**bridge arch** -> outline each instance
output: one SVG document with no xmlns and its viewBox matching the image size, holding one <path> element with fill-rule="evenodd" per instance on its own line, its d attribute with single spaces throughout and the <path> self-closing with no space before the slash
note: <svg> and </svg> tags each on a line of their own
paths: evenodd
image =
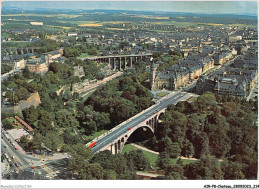
<svg viewBox="0 0 260 189">
<path fill-rule="evenodd" d="M 154 133 L 154 129 L 149 125 L 141 124 L 140 125 L 130 130 L 122 136 L 117 139 L 118 140 L 113 141 L 111 145 L 110 144 L 110 149 L 108 150 L 110 150 L 112 154 L 120 153 L 123 149 L 123 148 L 125 145 L 125 144 L 129 138 L 134 132 L 140 128 L 147 128 L 153 132 L 151 133 Z"/>
<path fill-rule="evenodd" d="M 158 120 L 161 120 L 163 115 L 166 114 L 164 112 L 160 112 L 158 116 Z"/>
</svg>

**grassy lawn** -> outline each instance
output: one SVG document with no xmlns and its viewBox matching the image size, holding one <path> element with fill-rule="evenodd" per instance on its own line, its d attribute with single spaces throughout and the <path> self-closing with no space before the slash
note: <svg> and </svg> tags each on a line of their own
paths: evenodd
<svg viewBox="0 0 260 189">
<path fill-rule="evenodd" d="M 150 162 L 151 166 L 155 166 L 157 158 L 158 158 L 158 155 L 156 154 L 152 154 L 154 153 L 148 152 L 143 150 L 144 155 L 145 155 Z M 127 152 L 127 153 L 133 150 L 135 150 L 139 149 L 129 144 L 128 144 L 126 145 L 125 145 L 121 153 L 123 154 Z M 183 164 L 187 164 L 195 162 L 197 160 L 182 160 L 183 162 Z M 174 164 L 176 163 L 178 159 L 171 159 L 171 160 Z"/>
<path fill-rule="evenodd" d="M 13 125 L 15 129 L 22 129 L 23 127 L 20 123 L 16 121 L 16 123 L 19 125 L 15 126 L 17 125 Z M 15 120 L 15 118 L 11 117 L 9 118 L 7 118 L 7 119 L 9 123 L 13 123 Z"/>
<path fill-rule="evenodd" d="M 96 132 L 92 135 L 88 136 L 84 135 L 82 136 L 87 140 L 92 140 L 97 137 L 105 133 L 106 132 L 108 131 L 106 130 L 102 130 L 98 132 Z"/>
<path fill-rule="evenodd" d="M 184 165 L 196 162 L 198 160 L 190 160 L 182 159 L 182 161 Z M 176 163 L 178 159 L 171 159 L 171 162 L 175 164 Z"/>
<path fill-rule="evenodd" d="M 157 93 L 156 95 L 160 97 L 163 97 L 167 95 L 169 93 L 163 92 L 161 93 Z"/>
<path fill-rule="evenodd" d="M 89 58 L 94 56 L 87 54 L 89 53 L 82 53 L 81 55 L 77 57 L 78 59 L 83 58 Z"/>
</svg>

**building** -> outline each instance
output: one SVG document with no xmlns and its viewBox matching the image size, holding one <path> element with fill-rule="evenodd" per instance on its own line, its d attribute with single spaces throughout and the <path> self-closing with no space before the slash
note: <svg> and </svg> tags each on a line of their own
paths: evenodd
<svg viewBox="0 0 260 189">
<path fill-rule="evenodd" d="M 26 61 L 26 66 L 29 70 L 30 72 L 34 72 L 39 74 L 42 75 L 43 75 L 48 72 L 48 67 L 47 63 L 43 60 L 40 59 L 42 58 L 36 58 L 34 59 L 30 59 Z"/>
<path fill-rule="evenodd" d="M 71 37 L 72 36 L 77 36 L 77 33 L 75 32 L 69 32 L 68 31 L 67 36 Z"/>
<path fill-rule="evenodd" d="M 41 59 L 47 63 L 48 65 L 54 62 L 55 61 L 57 61 L 58 62 L 63 54 L 63 49 L 61 48 L 59 49 L 54 51 L 46 52 L 48 53 L 43 53 L 43 56 L 42 54 Z"/>
<path fill-rule="evenodd" d="M 85 76 L 85 72 L 84 71 L 83 66 L 75 66 L 74 69 L 74 76 L 78 76 L 80 78 L 84 76 Z"/>
<path fill-rule="evenodd" d="M 249 95 L 252 89 L 256 87 L 258 77 L 258 73 L 257 68 L 255 69 L 248 69 L 247 64 L 249 62 L 255 62 L 256 65 L 257 63 L 257 58 L 255 61 L 253 57 L 251 57 L 251 59 L 239 59 L 229 66 L 223 70 L 219 70 L 212 73 L 211 73 L 209 77 L 207 76 L 200 76 L 196 84 L 196 92 L 197 94 L 201 94 L 207 91 L 209 91 L 219 95 L 230 95 L 240 97 L 245 97 Z"/>
<path fill-rule="evenodd" d="M 209 80 L 207 77 L 201 76 L 198 80 L 196 86 L 196 93 L 198 94 L 202 94 L 207 91 L 209 91 L 214 93 L 217 95 L 230 95 L 239 97 L 243 98 L 247 96 L 247 92 L 246 83 L 244 82 L 237 82 L 239 81 L 235 78 L 224 78 L 218 81 Z"/>
<path fill-rule="evenodd" d="M 30 22 L 31 25 L 39 26 L 43 25 L 43 22 Z"/>
<path fill-rule="evenodd" d="M 159 71 L 157 71 L 157 65 L 153 63 L 150 70 L 150 85 L 152 90 L 159 90 L 163 89 L 176 90 L 184 86 L 189 82 L 194 80 L 196 78 L 201 75 L 205 72 L 214 67 L 214 62 L 212 58 L 211 57 L 201 53 L 192 53 L 194 54 L 189 54 L 189 56 L 181 60 L 179 60 L 177 64 L 165 70 Z"/>
</svg>

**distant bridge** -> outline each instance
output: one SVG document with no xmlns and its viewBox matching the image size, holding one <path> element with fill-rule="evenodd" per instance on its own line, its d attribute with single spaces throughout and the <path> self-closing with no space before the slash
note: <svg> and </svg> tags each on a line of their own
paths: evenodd
<svg viewBox="0 0 260 189">
<path fill-rule="evenodd" d="M 101 63 L 107 63 L 111 69 L 115 71 L 116 70 L 120 71 L 123 69 L 131 68 L 133 64 L 133 62 L 136 62 L 144 60 L 152 57 L 152 54 L 134 54 L 130 55 L 119 55 L 105 56 L 101 56 L 85 58 L 81 58 L 81 60 L 90 60 Z"/>
<path fill-rule="evenodd" d="M 17 55 L 24 54 L 33 53 L 38 49 L 41 47 L 30 47 L 18 48 L 14 47 L 10 47 L 8 48 L 4 48 L 0 49 L 3 50 L 5 54 L 13 55 Z"/>
</svg>

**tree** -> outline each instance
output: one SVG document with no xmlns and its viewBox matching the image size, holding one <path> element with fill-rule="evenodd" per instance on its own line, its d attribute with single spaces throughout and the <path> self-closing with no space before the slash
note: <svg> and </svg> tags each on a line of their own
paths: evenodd
<svg viewBox="0 0 260 189">
<path fill-rule="evenodd" d="M 154 52 L 152 56 L 154 57 L 152 58 L 159 58 L 162 54 L 162 52 Z"/>
<path fill-rule="evenodd" d="M 216 106 L 216 99 L 214 94 L 210 92 L 205 92 L 204 94 L 199 96 L 196 101 L 197 104 L 200 111 L 201 112 L 203 112 L 207 110 L 212 109 Z"/>
<path fill-rule="evenodd" d="M 88 169 L 92 177 L 92 178 L 100 180 L 103 179 L 103 169 L 100 164 L 96 163 L 92 164 L 91 163 L 88 167 Z"/>
<path fill-rule="evenodd" d="M 82 52 L 80 48 L 74 47 L 65 47 L 64 50 L 64 56 L 68 58 L 69 57 L 75 57 L 79 56 Z"/>
<path fill-rule="evenodd" d="M 86 147 L 84 144 L 77 144 L 75 145 L 65 146 L 64 151 L 68 153 L 71 157 L 71 158 L 68 168 L 69 166 L 69 169 L 78 175 L 79 179 L 85 179 L 83 180 L 90 179 L 95 179 L 93 178 L 94 172 L 92 175 L 92 168 L 99 172 L 100 172 L 100 167 L 97 165 L 95 165 L 91 167 L 90 166 L 89 160 L 91 159 L 92 155 L 91 149 L 87 148 Z"/>
<path fill-rule="evenodd" d="M 193 180 L 197 179 L 204 180 L 223 179 L 223 172 L 219 169 L 217 159 L 213 158 L 215 157 L 207 156 L 203 156 L 200 161 L 197 161 L 194 163 L 189 164 L 185 166 L 185 171 L 184 175 L 189 179 Z"/>
<path fill-rule="evenodd" d="M 32 106 L 29 108 L 27 108 L 22 111 L 24 117 L 26 122 L 30 124 L 34 124 L 34 122 L 38 120 L 39 112 L 38 114 L 38 109 L 37 109 Z"/>
<path fill-rule="evenodd" d="M 168 137 L 166 137 L 164 138 L 158 142 L 158 148 L 159 152 L 161 152 L 165 151 L 166 153 L 166 149 L 170 149 L 172 145 L 172 142 L 170 138 Z"/>
<path fill-rule="evenodd" d="M 12 69 L 10 66 L 3 64 L 1 64 L 1 74 L 4 74 L 10 72 Z"/>
<path fill-rule="evenodd" d="M 42 150 L 42 143 L 43 139 L 41 134 L 37 133 L 35 133 L 31 142 L 31 149 L 34 150 Z"/>
<path fill-rule="evenodd" d="M 2 124 L 5 130 L 6 129 L 7 130 L 15 128 L 14 127 L 12 123 L 9 123 L 11 122 L 7 119 L 4 119 L 2 122 Z"/>
<path fill-rule="evenodd" d="M 183 145 L 181 153 L 184 157 L 190 157 L 191 155 L 191 158 L 194 154 L 194 148 L 192 143 L 189 143 L 191 142 L 187 139 L 185 139 L 183 143 Z"/>
<path fill-rule="evenodd" d="M 160 153 L 156 161 L 156 166 L 160 168 L 162 170 L 166 170 L 168 166 L 172 163 L 171 162 L 170 158 L 168 154 L 164 152 L 163 152 L 161 153 Z"/>
<path fill-rule="evenodd" d="M 37 129 L 40 133 L 44 135 L 49 131 L 53 129 L 52 118 L 52 117 L 51 113 L 45 110 L 41 110 L 40 112 L 39 110 L 39 118 L 37 126 Z"/>
<path fill-rule="evenodd" d="M 184 170 L 182 166 L 178 164 L 175 165 L 171 164 L 166 168 L 165 176 L 166 174 L 166 179 L 169 180 L 180 180 L 184 178 Z"/>
<path fill-rule="evenodd" d="M 224 179 L 231 180 L 238 180 L 245 179 L 245 176 L 242 170 L 243 166 L 242 164 L 238 162 L 234 162 L 226 160 L 225 161 L 221 163 L 221 169 L 224 173 Z"/>
<path fill-rule="evenodd" d="M 107 113 L 101 112 L 101 113 L 94 111 L 92 106 L 85 106 L 82 110 L 78 112 L 78 119 L 81 123 L 82 126 L 86 129 L 88 134 L 91 134 L 95 132 L 103 129 L 110 123 L 109 114 Z"/>
<path fill-rule="evenodd" d="M 29 142 L 30 142 L 26 135 L 23 135 L 20 139 L 20 143 L 23 148 L 26 150 L 24 151 L 28 151 L 29 149 Z"/>
<path fill-rule="evenodd" d="M 136 178 L 135 174 L 135 170 L 133 170 L 129 169 L 128 163 L 126 158 L 122 154 L 118 154 L 112 155 L 111 152 L 107 151 L 103 151 L 94 155 L 92 159 L 91 158 L 91 163 L 98 163 L 102 166 L 104 170 L 113 170 L 116 174 L 117 175 L 116 179 L 134 179 Z"/>
<path fill-rule="evenodd" d="M 79 137 L 80 136 L 78 136 L 73 132 L 70 131 L 69 128 L 67 128 L 62 135 L 63 137 L 64 143 L 70 145 L 74 145 L 82 142 Z"/>
<path fill-rule="evenodd" d="M 59 132 L 55 131 L 50 131 L 46 133 L 46 136 L 44 136 L 44 144 L 49 148 L 54 151 L 60 151 L 61 148 L 64 143 L 63 139 L 59 134 Z"/>
<path fill-rule="evenodd" d="M 115 171 L 111 170 L 107 169 L 109 170 L 103 170 L 103 179 L 106 180 L 116 180 L 117 175 Z"/>
<path fill-rule="evenodd" d="M 178 143 L 176 142 L 173 143 L 167 148 L 165 150 L 170 156 L 172 158 L 176 158 L 180 156 L 181 150 L 181 149 Z"/>
<path fill-rule="evenodd" d="M 128 152 L 130 153 L 125 153 L 124 155 L 126 158 L 128 163 L 129 162 L 133 162 L 134 165 L 136 170 L 145 170 L 149 168 L 150 166 L 149 160 L 145 157 L 142 150 L 134 150 L 132 151 Z"/>
<path fill-rule="evenodd" d="M 59 127 L 67 128 L 72 127 L 76 128 L 79 127 L 79 123 L 78 121 L 73 114 L 74 113 L 72 113 L 66 109 L 62 109 L 57 112 L 55 117 L 56 123 Z"/>
</svg>

